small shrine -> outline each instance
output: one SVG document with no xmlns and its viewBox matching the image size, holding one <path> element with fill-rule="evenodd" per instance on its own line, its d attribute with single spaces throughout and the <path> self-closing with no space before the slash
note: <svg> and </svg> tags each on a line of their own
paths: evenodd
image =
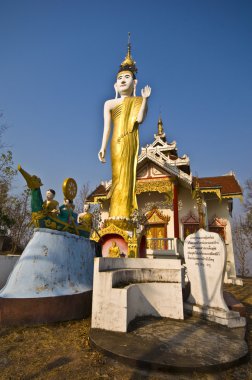
<svg viewBox="0 0 252 380">
<path fill-rule="evenodd" d="M 46 195 L 46 199 L 44 202 L 41 191 L 42 182 L 40 178 L 35 175 L 31 175 L 27 172 L 19 165 L 18 169 L 24 178 L 31 193 L 31 198 L 32 224 L 37 228 L 48 228 L 54 230 L 71 233 L 72 234 L 89 238 L 90 235 L 92 220 L 89 219 L 92 218 L 91 214 L 86 212 L 78 215 L 74 211 L 75 206 L 74 206 L 73 201 L 77 194 L 77 182 L 72 178 L 66 178 L 62 185 L 62 189 L 64 197 L 64 204 L 59 207 L 59 203 L 54 198 L 56 192 L 52 189 L 47 190 Z"/>
<path fill-rule="evenodd" d="M 242 190 L 233 173 L 221 176 L 197 178 L 192 176 L 189 157 L 185 155 L 179 156 L 176 141 L 168 142 L 161 117 L 159 117 L 153 143 L 141 148 L 137 161 L 136 192 L 138 210 L 128 222 L 117 220 L 109 222 L 109 215 L 110 201 L 107 196 L 112 186 L 112 181 L 102 182 L 88 197 L 87 202 L 100 205 L 102 223 L 99 231 L 93 233 L 92 238 L 102 244 L 102 256 L 107 257 L 113 242 L 120 248 L 120 252 L 129 257 L 168 258 L 183 257 L 183 242 L 188 235 L 197 231 L 202 226 L 211 232 L 217 232 L 225 242 L 227 253 L 227 266 L 226 281 L 236 277 L 232 238 L 231 223 L 233 198 L 242 198 Z"/>
</svg>

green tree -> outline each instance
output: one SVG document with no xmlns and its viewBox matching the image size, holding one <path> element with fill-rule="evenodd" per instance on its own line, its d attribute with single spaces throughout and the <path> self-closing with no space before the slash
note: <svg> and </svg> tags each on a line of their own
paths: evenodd
<svg viewBox="0 0 252 380">
<path fill-rule="evenodd" d="M 83 206 L 85 202 L 87 197 L 90 193 L 90 186 L 88 182 L 83 184 L 78 192 L 78 194 L 74 201 L 75 205 L 75 212 L 78 213 L 82 213 L 83 211 Z"/>
<path fill-rule="evenodd" d="M 245 210 L 245 216 L 244 220 L 243 225 L 244 232 L 249 243 L 250 247 L 251 250 L 252 248 L 252 179 L 250 179 L 246 181 L 245 190 L 246 193 L 244 206 Z"/>
<path fill-rule="evenodd" d="M 248 264 L 248 255 L 251 254 L 252 246 L 252 179 L 246 180 L 245 190 L 244 214 L 234 219 L 233 226 L 233 236 L 234 250 L 238 263 L 238 271 L 241 276 L 245 276 L 249 275 L 250 271 Z"/>
<path fill-rule="evenodd" d="M 2 139 L 4 133 L 6 129 L 6 125 L 0 125 L 0 234 L 5 235 L 10 227 L 13 225 L 13 221 L 9 215 L 6 206 L 12 181 L 17 172 L 14 168 L 12 153 L 9 149 L 7 151 Z M 1 113 L 0 117 L 2 117 Z"/>
<path fill-rule="evenodd" d="M 245 225 L 244 220 L 244 218 L 240 216 L 240 217 L 234 219 L 232 228 L 233 238 L 234 250 L 238 265 L 238 273 L 243 277 L 248 275 L 249 273 L 247 259 L 250 249 L 250 245 L 248 240 L 246 234 L 244 226 Z"/>
<path fill-rule="evenodd" d="M 21 194 L 15 196 L 10 194 L 13 180 L 18 171 L 14 167 L 13 157 L 12 153 L 4 143 L 2 138 L 7 128 L 3 123 L 0 127 L 0 234 L 7 235 L 11 238 L 12 248 L 12 253 L 15 253 L 17 249 L 22 248 L 26 245 L 31 236 L 32 230 L 33 230 L 30 223 L 31 219 L 30 202 L 30 190 L 26 188 Z M 2 114 L 0 114 L 0 119 L 2 118 Z"/>
<path fill-rule="evenodd" d="M 30 204 L 31 192 L 29 188 L 25 188 L 23 192 L 19 195 L 15 196 L 10 196 L 7 202 L 7 206 L 8 214 L 13 222 L 9 228 L 9 233 L 11 237 L 12 245 L 11 251 L 14 255 L 18 249 L 23 249 L 26 245 L 30 239 L 33 231 L 33 228 L 31 224 L 31 211 Z"/>
</svg>

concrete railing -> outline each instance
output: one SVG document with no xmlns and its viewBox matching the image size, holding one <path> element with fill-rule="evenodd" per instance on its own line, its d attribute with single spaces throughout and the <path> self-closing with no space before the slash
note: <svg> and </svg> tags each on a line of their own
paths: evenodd
<svg viewBox="0 0 252 380">
<path fill-rule="evenodd" d="M 142 268 L 141 270 L 137 269 L 130 269 L 120 269 L 112 272 L 112 288 L 123 288 L 129 285 L 141 283 L 152 283 L 154 282 L 159 283 L 170 282 L 177 283 L 181 283 L 183 279 L 181 277 L 180 273 L 171 269 Z"/>
<path fill-rule="evenodd" d="M 162 250 L 173 251 L 173 253 L 175 249 L 174 246 L 174 239 L 172 238 L 147 238 L 146 241 L 146 247 L 147 249 L 158 250 Z"/>
</svg>

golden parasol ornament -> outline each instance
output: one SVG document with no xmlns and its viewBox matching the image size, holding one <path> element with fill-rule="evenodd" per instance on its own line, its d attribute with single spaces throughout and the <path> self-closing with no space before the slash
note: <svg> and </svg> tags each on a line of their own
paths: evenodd
<svg viewBox="0 0 252 380">
<path fill-rule="evenodd" d="M 72 178 L 68 178 L 64 180 L 62 187 L 63 193 L 65 197 L 65 199 L 68 199 L 72 201 L 76 196 L 77 194 L 77 185 L 76 181 Z"/>
</svg>

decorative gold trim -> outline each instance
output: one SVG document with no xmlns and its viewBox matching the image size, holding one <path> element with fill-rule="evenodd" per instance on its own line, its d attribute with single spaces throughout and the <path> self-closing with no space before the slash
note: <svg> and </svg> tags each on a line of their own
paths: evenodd
<svg viewBox="0 0 252 380">
<path fill-rule="evenodd" d="M 137 255 L 138 251 L 138 246 L 136 241 L 136 243 L 134 242 L 130 243 L 129 241 L 128 246 L 128 252 L 127 257 L 130 258 L 135 258 L 139 255 Z"/>
<path fill-rule="evenodd" d="M 101 237 L 97 234 L 100 232 L 96 233 L 98 232 L 94 230 L 93 231 L 90 236 L 90 240 L 97 242 L 99 242 L 100 238 Z"/>
<path fill-rule="evenodd" d="M 220 200 L 222 196 L 221 195 L 221 190 L 219 189 L 200 189 L 201 193 L 215 193 Z"/>
<path fill-rule="evenodd" d="M 98 234 L 96 233 L 99 237 L 99 239 L 97 240 L 97 237 L 94 238 L 93 236 L 94 234 L 92 234 L 92 240 L 99 241 L 102 236 L 109 234 L 116 234 L 122 237 L 125 241 L 126 242 L 128 242 L 129 236 L 127 232 L 118 227 L 111 223 L 109 226 L 102 229 L 98 231 Z"/>
<path fill-rule="evenodd" d="M 170 217 L 169 216 L 165 216 L 161 211 L 156 208 L 154 208 L 146 214 L 147 222 L 148 224 L 152 224 L 155 223 L 155 224 L 159 222 L 166 224 L 170 221 Z M 149 220 L 156 215 L 159 219 L 160 220 L 151 221 Z"/>
<path fill-rule="evenodd" d="M 113 225 L 123 230 L 128 231 L 133 231 L 135 226 L 135 224 L 132 219 L 114 219 L 110 218 L 112 219 L 106 219 L 104 222 L 104 228 L 105 228 L 112 224 Z"/>
<path fill-rule="evenodd" d="M 200 192 L 203 193 L 215 193 L 220 200 L 222 198 L 221 194 L 221 190 L 219 189 L 201 189 L 200 187 Z M 193 200 L 194 199 L 196 194 L 196 190 L 193 190 L 192 193 Z"/>
<path fill-rule="evenodd" d="M 242 204 L 243 202 L 243 195 L 233 194 L 235 195 L 229 194 L 231 195 L 222 195 L 222 198 L 225 199 L 231 199 L 235 198 L 239 199 Z"/>
<path fill-rule="evenodd" d="M 94 202 L 87 202 L 89 203 L 93 203 L 95 204 L 100 203 L 107 199 L 107 196 L 105 195 L 101 195 L 99 196 L 94 196 Z"/>
<path fill-rule="evenodd" d="M 45 220 L 45 227 L 48 228 L 55 230 L 57 230 L 57 223 L 49 219 Z"/>
<path fill-rule="evenodd" d="M 173 184 L 171 180 L 169 179 L 160 179 L 154 178 L 156 179 L 148 180 L 137 180 L 136 187 L 136 194 L 140 194 L 146 192 L 151 192 L 156 191 L 160 193 L 164 193 L 168 194 L 169 198 L 173 198 Z"/>
<path fill-rule="evenodd" d="M 40 210 L 42 211 L 32 212 L 31 219 L 31 223 L 33 223 L 35 227 L 39 227 L 39 220 L 44 219 L 47 214 L 44 210 Z"/>
</svg>

